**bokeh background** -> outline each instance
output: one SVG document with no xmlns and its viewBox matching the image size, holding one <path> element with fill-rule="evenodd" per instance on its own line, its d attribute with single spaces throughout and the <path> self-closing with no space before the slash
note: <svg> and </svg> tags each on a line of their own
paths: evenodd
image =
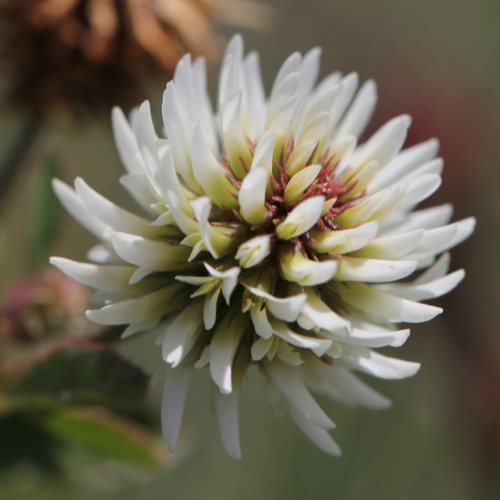
<svg viewBox="0 0 500 500">
<path fill-rule="evenodd" d="M 399 382 L 375 381 L 374 386 L 394 400 L 393 408 L 380 412 L 348 408 L 325 401 L 320 401 L 337 424 L 334 436 L 343 449 L 343 458 L 334 459 L 321 453 L 305 440 L 290 421 L 277 419 L 268 405 L 263 382 L 253 372 L 241 399 L 241 435 L 243 459 L 237 462 L 226 456 L 219 442 L 217 424 L 209 408 L 209 383 L 201 373 L 190 392 L 186 413 L 185 454 L 170 467 L 160 471 L 131 470 L 74 448 L 64 454 L 65 477 L 51 477 L 26 464 L 0 471 L 0 497 L 40 499 L 221 499 L 421 499 L 460 500 L 497 498 L 500 487 L 500 327 L 499 317 L 500 151 L 500 3 L 496 0 L 421 0 L 417 2 L 382 0 L 273 0 L 265 3 L 275 8 L 271 23 L 259 30 L 242 28 L 247 49 L 259 50 L 267 89 L 282 60 L 293 51 L 322 46 L 322 73 L 358 71 L 362 80 L 373 77 L 379 86 L 379 103 L 371 131 L 396 114 L 409 113 L 414 117 L 408 144 L 436 136 L 440 139 L 445 165 L 442 188 L 430 201 L 435 204 L 451 200 L 455 207 L 455 220 L 473 214 L 479 221 L 474 237 L 452 252 L 452 268 L 465 267 L 468 277 L 450 296 L 440 300 L 446 312 L 430 324 L 415 326 L 410 340 L 398 353 L 401 357 L 422 362 L 422 369 L 415 378 Z M 4 295 L 13 284 L 33 273 L 33 228 L 40 214 L 39 197 L 42 162 L 48 157 L 55 159 L 58 175 L 69 182 L 78 174 L 97 190 L 128 207 L 132 206 L 116 181 L 122 172 L 112 139 L 108 114 L 91 113 L 82 118 L 48 119 L 0 202 L 0 285 Z M 67 216 L 62 216 L 55 240 L 40 252 L 83 260 L 92 238 Z M 26 115 L 5 99 L 0 110 L 0 159 L 10 153 L 26 123 Z M 143 337 L 120 344 L 121 352 L 151 371 L 160 355 Z M 154 108 L 159 109 L 163 84 L 161 72 L 144 86 Z M 157 408 L 159 388 L 153 381 L 150 405 Z M 218 33 L 228 38 L 236 29 L 218 25 Z M 216 65 L 211 68 L 211 90 L 215 91 Z M 0 77 L 5 91 L 9 75 L 4 70 Z M 127 81 L 115 80 L 112 84 L 127 87 Z"/>
</svg>

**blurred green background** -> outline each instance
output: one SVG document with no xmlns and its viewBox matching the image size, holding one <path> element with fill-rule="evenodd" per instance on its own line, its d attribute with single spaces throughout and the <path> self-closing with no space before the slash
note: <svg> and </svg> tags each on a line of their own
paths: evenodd
<svg viewBox="0 0 500 500">
<path fill-rule="evenodd" d="M 441 153 L 446 161 L 442 188 L 430 201 L 436 204 L 450 200 L 455 206 L 455 220 L 472 214 L 479 220 L 475 235 L 452 253 L 452 268 L 466 267 L 467 279 L 448 297 L 439 301 L 445 308 L 444 314 L 432 323 L 414 327 L 409 343 L 397 353 L 400 357 L 423 362 L 417 377 L 396 383 L 374 381 L 373 385 L 394 400 L 393 408 L 380 412 L 348 408 L 320 400 L 338 427 L 332 433 L 343 449 L 343 457 L 335 460 L 312 447 L 289 420 L 277 419 L 269 406 L 263 383 L 254 371 L 241 398 L 241 435 L 243 459 L 239 462 L 227 457 L 219 442 L 216 420 L 209 409 L 209 382 L 200 372 L 190 392 L 185 416 L 188 451 L 171 469 L 157 474 L 127 470 L 106 462 L 96 462 L 84 452 L 73 451 L 64 458 L 70 475 L 63 480 L 45 478 L 26 466 L 0 476 L 0 497 L 7 500 L 20 498 L 41 499 L 226 499 L 425 499 L 458 500 L 497 498 L 500 487 L 500 348 L 499 297 L 500 171 L 499 167 L 500 101 L 500 3 L 496 0 L 422 0 L 418 2 L 379 0 L 271 0 L 276 13 L 272 27 L 264 31 L 244 31 L 246 48 L 259 50 L 267 90 L 282 60 L 293 51 L 322 46 L 322 73 L 358 71 L 362 80 L 373 77 L 379 85 L 379 103 L 372 130 L 397 113 L 411 113 L 414 118 L 409 144 L 435 136 L 441 139 Z M 109 120 L 102 119 L 63 126 L 51 124 L 27 160 L 28 165 L 15 179 L 14 187 L 1 202 L 0 249 L 2 290 L 31 272 L 25 263 L 29 260 L 38 176 L 37 161 L 47 150 L 56 155 L 61 166 L 59 175 L 69 182 L 78 174 L 97 190 L 125 206 L 132 206 L 117 181 L 122 170 L 112 140 Z M 82 260 L 93 239 L 66 215 L 59 235 L 50 253 Z M 160 357 L 158 351 L 142 337 L 122 343 L 123 352 L 150 370 Z M 5 105 L 0 114 L 0 155 L 7 152 L 21 125 L 20 115 Z M 153 108 L 160 108 L 162 84 L 150 85 Z M 158 406 L 159 383 L 151 387 Z M 210 88 L 215 91 L 216 73 L 213 69 Z M 231 29 L 221 28 L 219 32 L 230 37 Z"/>
</svg>

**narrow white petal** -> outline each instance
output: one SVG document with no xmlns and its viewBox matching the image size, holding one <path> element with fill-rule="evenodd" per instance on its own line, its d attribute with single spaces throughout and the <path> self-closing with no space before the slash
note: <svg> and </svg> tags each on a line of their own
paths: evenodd
<svg viewBox="0 0 500 500">
<path fill-rule="evenodd" d="M 309 364 L 304 372 L 305 380 L 309 384 L 316 390 L 328 396 L 333 399 L 349 405 L 359 405 L 363 407 L 374 409 L 383 409 L 389 407 L 391 404 L 390 400 L 371 388 L 350 371 L 342 367 L 327 365 L 321 362 L 315 362 Z"/>
<path fill-rule="evenodd" d="M 199 123 L 196 123 L 192 129 L 190 142 L 192 159 L 193 171 L 197 181 L 204 191 L 215 204 L 232 209 L 237 208 L 237 201 L 235 197 L 236 190 L 228 180 L 225 175 L 224 168 L 216 158 L 205 136 Z"/>
<path fill-rule="evenodd" d="M 266 372 L 279 389 L 288 402 L 305 418 L 312 423 L 324 429 L 331 429 L 336 426 L 323 411 L 312 397 L 302 381 L 298 377 L 296 369 L 277 360 L 270 362 L 264 362 L 264 368 Z"/>
<path fill-rule="evenodd" d="M 180 307 L 185 299 L 185 295 L 181 293 L 181 288 L 177 286 L 168 286 L 138 298 L 130 299 L 106 305 L 102 308 L 98 310 L 90 310 L 86 312 L 87 318 L 95 323 L 107 325 L 117 325 L 149 322 L 153 320 L 158 321 L 161 317 L 166 315 Z"/>
<path fill-rule="evenodd" d="M 303 286 L 313 286 L 325 283 L 332 279 L 337 269 L 337 263 L 335 260 L 315 261 L 309 259 L 299 251 L 295 253 L 293 249 L 285 249 L 280 254 L 279 263 L 281 273 L 286 280 L 297 283 Z"/>
<path fill-rule="evenodd" d="M 286 203 L 291 204 L 295 204 L 301 199 L 303 194 L 315 180 L 321 170 L 321 165 L 311 165 L 299 171 L 299 172 L 292 176 L 285 189 L 283 196 Z"/>
<path fill-rule="evenodd" d="M 251 356 L 253 361 L 260 361 L 266 356 L 270 349 L 273 341 L 273 339 L 269 338 L 259 338 L 252 344 L 251 351 Z"/>
<path fill-rule="evenodd" d="M 408 128 L 411 122 L 411 117 L 404 115 L 393 119 L 388 122 L 379 129 L 365 145 L 361 147 L 359 151 L 352 160 L 354 165 L 361 165 L 377 159 L 379 165 L 384 166 L 394 158 L 401 148 L 405 140 Z"/>
<path fill-rule="evenodd" d="M 112 243 L 114 249 L 120 257 L 126 261 L 139 266 L 156 271 L 170 271 L 186 267 L 187 259 L 189 255 L 189 248 L 164 241 L 156 241 L 147 239 L 140 236 L 119 232 L 112 233 Z"/>
<path fill-rule="evenodd" d="M 404 222 L 388 231 L 388 234 L 402 233 L 419 229 L 432 229 L 447 224 L 451 218 L 453 213 L 453 208 L 451 204 L 445 204 L 439 206 L 423 209 L 418 211 L 412 212 Z"/>
<path fill-rule="evenodd" d="M 144 173 L 144 164 L 137 142 L 137 140 L 121 109 L 115 106 L 112 111 L 112 123 L 115 142 L 121 160 L 126 169 L 129 173 L 140 174 Z"/>
<path fill-rule="evenodd" d="M 228 394 L 232 392 L 232 368 L 233 360 L 240 342 L 245 330 L 245 324 L 242 323 L 239 314 L 233 312 L 227 314 L 222 320 L 216 330 L 212 338 L 210 345 L 210 372 L 213 380 L 219 387 L 223 393 Z"/>
<path fill-rule="evenodd" d="M 270 175 L 272 174 L 273 162 L 273 155 L 276 138 L 275 134 L 271 131 L 266 131 L 259 139 L 256 146 L 251 167 L 252 170 L 257 167 L 261 167 L 267 170 Z"/>
<path fill-rule="evenodd" d="M 326 430 L 322 427 L 310 422 L 309 420 L 303 417 L 301 413 L 292 407 L 290 410 L 290 415 L 296 424 L 311 442 L 324 452 L 334 456 L 341 456 L 341 449 Z"/>
<path fill-rule="evenodd" d="M 281 321 L 274 320 L 272 323 L 273 333 L 288 343 L 299 348 L 310 349 L 316 356 L 320 357 L 324 355 L 332 345 L 332 341 L 328 339 L 307 336 L 299 334 L 291 330 L 287 325 L 287 324 Z"/>
<path fill-rule="evenodd" d="M 206 268 L 210 275 L 222 281 L 222 292 L 227 304 L 229 304 L 231 296 L 238 282 L 238 278 L 240 271 L 240 267 L 235 267 L 225 270 L 220 271 L 211 266 L 207 263 L 204 263 L 205 268 Z"/>
<path fill-rule="evenodd" d="M 386 187 L 402 178 L 422 164 L 433 159 L 436 155 L 439 147 L 439 142 L 435 139 L 434 138 L 406 149 L 400 152 L 376 177 L 370 185 L 370 190 L 374 192 Z"/>
<path fill-rule="evenodd" d="M 348 286 L 341 286 L 337 289 L 345 302 L 377 318 L 382 321 L 397 322 L 405 322 L 416 323 L 429 321 L 442 312 L 441 308 L 400 298 L 380 290 L 372 286 L 354 282 L 350 282 Z"/>
<path fill-rule="evenodd" d="M 378 228 L 378 222 L 372 221 L 351 229 L 332 231 L 314 231 L 308 245 L 314 250 L 321 253 L 336 253 L 343 254 L 359 250 L 367 245 L 377 236 Z"/>
<path fill-rule="evenodd" d="M 420 363 L 412 362 L 395 358 L 388 357 L 380 354 L 372 350 L 361 348 L 352 349 L 350 356 L 349 354 L 348 363 L 353 367 L 376 377 L 386 379 L 401 379 L 410 377 L 416 374 L 420 367 Z M 343 359 L 348 360 L 345 357 Z"/>
<path fill-rule="evenodd" d="M 255 225 L 259 225 L 266 221 L 266 211 L 265 202 L 266 190 L 268 182 L 269 174 L 267 170 L 261 167 L 255 167 L 245 177 L 239 190 L 238 199 L 240 207 L 240 212 L 243 218 L 250 224 Z"/>
<path fill-rule="evenodd" d="M 186 398 L 192 373 L 192 367 L 179 367 L 174 369 L 167 366 L 165 374 L 161 413 L 161 419 L 162 431 L 168 446 L 171 451 L 175 450 L 179 434 L 181 427 Z"/>
<path fill-rule="evenodd" d="M 238 248 L 235 258 L 239 261 L 239 265 L 243 268 L 250 268 L 261 263 L 269 254 L 271 249 L 271 235 L 263 235 L 252 238 L 241 244 Z"/>
<path fill-rule="evenodd" d="M 149 220 L 144 219 L 119 207 L 102 196 L 87 185 L 80 177 L 75 180 L 76 192 L 86 207 L 95 217 L 100 219 L 114 230 L 135 233 L 145 236 L 154 236 L 162 234 L 162 228 L 152 226 Z"/>
<path fill-rule="evenodd" d="M 274 296 L 256 287 L 246 286 L 247 289 L 254 295 L 265 299 L 268 310 L 277 318 L 288 322 L 292 322 L 296 320 L 306 300 L 306 294 L 300 294 L 282 298 Z"/>
<path fill-rule="evenodd" d="M 292 239 L 306 232 L 314 226 L 321 216 L 323 210 L 325 199 L 323 196 L 314 196 L 303 201 L 292 210 L 287 216 L 276 228 L 276 234 L 281 239 Z"/>
<path fill-rule="evenodd" d="M 224 448 L 229 455 L 234 458 L 241 458 L 241 454 L 239 436 L 238 398 L 238 391 L 234 390 L 231 394 L 222 394 L 216 389 L 215 398 L 215 406 L 218 419 L 220 435 Z"/>
<path fill-rule="evenodd" d="M 206 330 L 211 330 L 215 324 L 216 320 L 217 304 L 218 298 L 220 294 L 220 288 L 212 293 L 207 295 L 204 301 L 203 316 L 204 324 Z"/>
<path fill-rule="evenodd" d="M 446 294 L 457 286 L 462 281 L 465 276 L 464 270 L 458 270 L 448 275 L 440 278 L 433 281 L 418 285 L 413 284 L 393 284 L 385 286 L 383 289 L 393 294 L 406 299 L 418 301 L 433 299 Z"/>
<path fill-rule="evenodd" d="M 369 80 L 364 83 L 339 126 L 339 127 L 335 134 L 340 137 L 348 135 L 353 135 L 358 138 L 364 130 L 370 119 L 373 113 L 377 99 L 376 83 L 372 80 Z"/>
<path fill-rule="evenodd" d="M 337 268 L 334 279 L 341 281 L 383 282 L 388 282 L 401 279 L 411 274 L 417 268 L 417 262 L 410 260 L 391 260 L 369 259 L 354 257 L 344 256 L 338 262 Z"/>
<path fill-rule="evenodd" d="M 138 142 L 138 144 L 142 144 L 152 146 L 158 141 L 158 137 L 155 131 L 151 113 L 150 103 L 146 100 L 137 108 L 134 114 L 132 124 L 133 131 Z"/>
<path fill-rule="evenodd" d="M 87 286 L 104 291 L 111 292 L 120 292 L 128 287 L 129 280 L 135 269 L 133 266 L 107 265 L 99 265 L 87 263 L 82 263 L 59 257 L 50 257 L 50 263 L 55 266 L 68 276 L 77 281 Z"/>
<path fill-rule="evenodd" d="M 257 334 L 264 339 L 270 339 L 273 333 L 273 330 L 267 316 L 267 309 L 264 307 L 253 307 L 250 311 L 250 313 L 253 325 Z"/>
<path fill-rule="evenodd" d="M 351 332 L 342 341 L 352 345 L 357 345 L 363 347 L 374 348 L 390 346 L 393 347 L 401 347 L 406 341 L 410 334 L 410 330 L 408 329 L 393 331 L 380 332 L 363 330 L 358 328 L 353 328 Z"/>
<path fill-rule="evenodd" d="M 409 232 L 387 236 L 383 236 L 375 238 L 364 247 L 357 251 L 355 255 L 358 257 L 367 257 L 379 259 L 393 259 L 404 256 L 412 251 L 418 244 L 422 238 L 423 232 L 422 228 Z"/>
<path fill-rule="evenodd" d="M 313 325 L 324 330 L 331 332 L 345 332 L 350 330 L 350 325 L 348 321 L 341 317 L 333 311 L 319 298 L 313 290 L 306 290 L 307 300 L 303 307 L 302 306 L 301 314 L 298 319 L 298 323 L 304 328 L 309 329 L 307 324 L 304 320 L 308 320 Z"/>
<path fill-rule="evenodd" d="M 100 239 L 105 240 L 111 228 L 99 218 L 92 213 L 89 212 L 84 204 L 75 191 L 70 186 L 55 178 L 52 182 L 53 189 L 63 206 L 76 220 L 90 232 Z"/>
</svg>

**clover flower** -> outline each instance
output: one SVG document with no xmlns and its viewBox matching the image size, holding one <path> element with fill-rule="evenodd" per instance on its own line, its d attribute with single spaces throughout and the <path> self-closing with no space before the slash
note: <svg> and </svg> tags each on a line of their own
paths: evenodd
<svg viewBox="0 0 500 500">
<path fill-rule="evenodd" d="M 317 84 L 320 51 L 314 48 L 304 56 L 294 52 L 281 66 L 268 99 L 264 94 L 257 53 L 244 56 L 242 39 L 236 35 L 227 48 L 220 74 L 217 113 L 213 112 L 207 96 L 204 61 L 183 57 L 165 91 L 162 108 L 165 137 L 157 136 L 146 101 L 127 120 L 120 109 L 113 109 L 113 125 L 119 153 L 127 171 L 120 181 L 143 210 L 142 217 L 123 210 L 94 191 L 81 179 L 76 180 L 74 189 L 56 180 L 54 187 L 63 204 L 78 221 L 102 241 L 89 251 L 90 264 L 52 257 L 51 262 L 72 278 L 98 290 L 94 298 L 101 306 L 86 313 L 90 320 L 107 325 L 126 325 L 124 337 L 155 329 L 166 367 L 162 421 L 168 447 L 175 449 L 191 374 L 206 367 L 214 384 L 213 401 L 224 446 L 231 456 L 240 457 L 238 429 L 238 395 L 248 368 L 256 365 L 266 378 L 269 398 L 279 413 L 288 414 L 319 448 L 334 455 L 341 453 L 328 431 L 335 426 L 311 396 L 310 389 L 344 403 L 384 409 L 391 403 L 359 378 L 356 371 L 387 379 L 399 379 L 415 375 L 420 364 L 382 355 L 376 348 L 402 346 L 411 331 L 397 324 L 426 322 L 443 311 L 438 307 L 420 302 L 446 294 L 464 278 L 463 270 L 448 273 L 449 255 L 444 252 L 469 236 L 475 224 L 472 218 L 449 224 L 453 209 L 447 205 L 415 211 L 415 206 L 438 189 L 443 161 L 436 157 L 438 143 L 434 139 L 401 151 L 410 122 L 408 115 L 392 119 L 360 146 L 358 140 L 376 104 L 375 83 L 368 81 L 357 91 L 358 76 L 334 73 Z"/>
</svg>

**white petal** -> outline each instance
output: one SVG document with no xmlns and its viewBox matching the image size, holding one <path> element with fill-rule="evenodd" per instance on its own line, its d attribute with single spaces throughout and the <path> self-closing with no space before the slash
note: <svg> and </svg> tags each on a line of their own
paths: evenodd
<svg viewBox="0 0 500 500">
<path fill-rule="evenodd" d="M 273 334 L 273 330 L 268 320 L 266 307 L 253 307 L 250 311 L 252 322 L 256 332 L 258 335 L 265 339 L 269 339 Z"/>
<path fill-rule="evenodd" d="M 275 134 L 271 131 L 266 131 L 259 139 L 256 146 L 251 167 L 252 170 L 257 167 L 261 167 L 267 170 L 270 176 L 272 174 L 273 162 L 273 155 L 276 138 Z"/>
<path fill-rule="evenodd" d="M 358 328 L 353 328 L 346 338 L 341 341 L 354 345 L 371 348 L 386 347 L 386 346 L 399 347 L 403 345 L 411 334 L 409 329 L 382 332 L 362 330 Z"/>
<path fill-rule="evenodd" d="M 349 405 L 359 405 L 363 407 L 374 409 L 383 409 L 389 407 L 392 403 L 388 399 L 370 387 L 348 370 L 344 368 L 335 366 L 327 365 L 321 362 L 315 362 L 308 365 L 308 369 L 305 373 L 307 382 L 315 389 L 323 393 L 333 399 Z"/>
<path fill-rule="evenodd" d="M 218 419 L 220 435 L 224 448 L 229 455 L 234 458 L 241 458 L 240 442 L 239 441 L 238 393 L 236 390 L 229 394 L 222 394 L 216 389 L 215 398 L 215 406 Z"/>
<path fill-rule="evenodd" d="M 309 420 L 303 417 L 301 413 L 291 407 L 290 414 L 295 423 L 308 438 L 321 450 L 333 456 L 340 456 L 341 452 L 340 448 L 327 431 L 323 428 L 310 422 Z"/>
<path fill-rule="evenodd" d="M 324 429 L 331 429 L 336 426 L 323 411 L 312 397 L 303 383 L 298 376 L 295 368 L 289 366 L 277 360 L 270 362 L 264 362 L 263 366 L 266 372 L 279 389 L 288 402 L 305 418 L 312 423 Z"/>
<path fill-rule="evenodd" d="M 311 234 L 311 239 L 307 244 L 314 250 L 321 253 L 336 253 L 343 254 L 359 250 L 368 244 L 377 236 L 378 228 L 378 222 L 372 221 L 351 229 L 332 231 L 316 231 Z"/>
<path fill-rule="evenodd" d="M 403 278 L 409 275 L 416 269 L 417 265 L 416 261 L 408 260 L 402 260 L 398 261 L 394 260 L 368 259 L 344 256 L 338 262 L 337 268 L 334 279 L 341 281 L 383 282 L 395 281 Z"/>
<path fill-rule="evenodd" d="M 315 180 L 321 170 L 321 165 L 311 165 L 299 171 L 299 172 L 292 176 L 285 189 L 283 196 L 286 203 L 291 205 L 296 203 L 301 199 L 303 194 Z"/>
<path fill-rule="evenodd" d="M 163 229 L 152 226 L 150 222 L 123 209 L 114 204 L 89 187 L 80 177 L 75 180 L 76 192 L 84 204 L 88 211 L 115 230 L 140 234 L 144 236 L 154 236 L 162 234 Z"/>
<path fill-rule="evenodd" d="M 200 188 L 194 176 L 190 156 L 190 152 L 189 129 L 186 128 L 185 119 L 179 108 L 178 97 L 176 93 L 175 85 L 173 82 L 169 82 L 166 87 L 163 98 L 162 109 L 162 114 L 166 135 L 172 148 L 173 156 L 176 170 L 191 190 L 198 193 Z"/>
<path fill-rule="evenodd" d="M 198 122 L 193 127 L 191 134 L 191 150 L 193 171 L 197 181 L 204 191 L 210 198 L 217 205 L 232 209 L 237 208 L 237 201 L 235 197 L 236 190 L 228 180 L 225 175 L 224 168 L 217 159 L 212 151 L 210 146 L 205 137 Z"/>
<path fill-rule="evenodd" d="M 258 288 L 249 286 L 244 286 L 254 295 L 265 299 L 268 310 L 277 318 L 288 322 L 292 322 L 296 320 L 306 300 L 306 294 L 300 294 L 282 298 L 274 296 Z"/>
<path fill-rule="evenodd" d="M 127 288 L 129 280 L 136 267 L 129 266 L 109 265 L 99 265 L 87 263 L 82 263 L 59 257 L 50 257 L 50 263 L 55 266 L 68 276 L 77 281 L 87 286 L 104 291 L 111 292 L 120 292 Z"/>
<path fill-rule="evenodd" d="M 325 283 L 331 280 L 335 274 L 337 267 L 337 263 L 335 260 L 315 261 L 309 259 L 303 255 L 301 251 L 295 252 L 290 248 L 282 251 L 279 256 L 280 271 L 285 279 L 303 286 L 313 286 Z"/>
<path fill-rule="evenodd" d="M 244 69 L 246 85 L 245 90 L 245 107 L 247 122 L 247 134 L 251 140 L 255 140 L 263 132 L 266 109 L 265 97 L 260 68 L 259 57 L 256 52 L 252 52 L 244 59 Z"/>
<path fill-rule="evenodd" d="M 161 412 L 161 417 L 162 431 L 168 446 L 171 451 L 175 450 L 181 426 L 186 397 L 192 373 L 192 367 L 179 367 L 174 369 L 167 366 L 165 374 Z"/>
<path fill-rule="evenodd" d="M 193 346 L 202 330 L 202 323 L 203 319 L 202 314 L 203 302 L 199 300 L 187 306 L 173 321 L 171 321 L 168 325 L 165 331 L 165 335 L 162 347 L 162 356 L 165 362 L 169 364 L 173 367 L 177 367 L 189 352 Z"/>
<path fill-rule="evenodd" d="M 86 312 L 87 318 L 96 323 L 106 325 L 118 325 L 136 323 L 144 323 L 152 321 L 159 321 L 160 318 L 175 310 L 182 305 L 186 298 L 184 294 L 180 293 L 181 289 L 177 286 L 168 286 L 138 298 L 130 299 L 110 304 L 98 310 L 90 310 Z"/>
<path fill-rule="evenodd" d="M 340 137 L 348 135 L 353 135 L 358 138 L 364 130 L 370 119 L 373 113 L 377 99 L 377 94 L 375 82 L 371 80 L 364 83 L 339 126 L 339 127 L 335 134 Z"/>
<path fill-rule="evenodd" d="M 299 348 L 310 349 L 316 356 L 320 357 L 324 355 L 332 345 L 332 341 L 328 339 L 311 337 L 299 334 L 293 331 L 283 322 L 274 320 L 272 323 L 273 333 L 288 343 Z"/>
<path fill-rule="evenodd" d="M 211 330 L 215 324 L 216 320 L 217 304 L 218 298 L 220 294 L 220 288 L 212 293 L 207 295 L 204 301 L 203 316 L 204 324 L 206 330 Z"/>
<path fill-rule="evenodd" d="M 411 122 L 411 118 L 407 115 L 402 115 L 391 120 L 384 125 L 369 139 L 365 145 L 361 147 L 359 151 L 352 160 L 353 165 L 362 165 L 376 159 L 382 167 L 394 158 L 401 148 L 405 140 L 408 128 Z"/>
<path fill-rule="evenodd" d="M 407 322 L 416 323 L 428 321 L 443 312 L 441 308 L 403 299 L 384 292 L 374 287 L 360 283 L 350 282 L 348 287 L 344 286 L 339 286 L 338 291 L 344 301 L 367 313 L 379 319 L 394 323 L 397 322 Z"/>
<path fill-rule="evenodd" d="M 392 284 L 383 289 L 390 293 L 406 299 L 418 301 L 427 300 L 439 297 L 446 294 L 457 286 L 462 281 L 465 276 L 464 270 L 458 270 L 448 275 L 440 278 L 433 281 L 418 285 L 410 284 Z"/>
<path fill-rule="evenodd" d="M 314 226 L 321 216 L 325 200 L 324 196 L 315 196 L 305 200 L 295 207 L 287 216 L 276 228 L 276 233 L 279 239 L 292 239 L 306 232 Z"/>
<path fill-rule="evenodd" d="M 250 268 L 261 263 L 269 254 L 271 249 L 271 235 L 263 235 L 252 238 L 241 244 L 238 248 L 235 258 L 239 261 L 239 265 L 244 268 Z"/>
<path fill-rule="evenodd" d="M 415 248 L 422 238 L 423 230 L 420 229 L 400 234 L 396 234 L 388 236 L 383 236 L 375 238 L 364 247 L 357 251 L 355 255 L 359 257 L 368 257 L 382 259 L 392 259 L 405 256 Z"/>
<path fill-rule="evenodd" d="M 452 216 L 453 212 L 453 208 L 451 204 L 446 204 L 438 206 L 420 210 L 411 213 L 406 221 L 392 229 L 391 228 L 390 234 L 401 233 L 418 229 L 430 229 L 438 227 L 448 223 Z"/>
<path fill-rule="evenodd" d="M 238 199 L 240 207 L 240 212 L 243 218 L 250 224 L 255 225 L 259 225 L 266 221 L 266 210 L 265 203 L 266 189 L 268 182 L 269 174 L 267 170 L 261 167 L 255 167 L 245 177 L 239 190 Z"/>
<path fill-rule="evenodd" d="M 120 158 L 127 171 L 130 173 L 140 174 L 144 173 L 144 164 L 137 142 L 137 140 L 121 109 L 115 106 L 112 111 L 112 121 L 115 143 L 117 147 Z"/>
<path fill-rule="evenodd" d="M 138 143 L 151 146 L 157 142 L 158 138 L 154 128 L 149 101 L 146 100 L 136 109 L 133 117 L 132 124 L 133 131 L 137 139 Z"/>
<path fill-rule="evenodd" d="M 245 330 L 245 325 L 241 323 L 239 313 L 232 312 L 227 314 L 222 320 L 216 330 L 212 338 L 210 345 L 210 372 L 213 380 L 219 387 L 222 393 L 228 394 L 232 392 L 232 368 L 233 360 L 240 342 Z"/>
<path fill-rule="evenodd" d="M 230 302 L 230 298 L 235 288 L 238 283 L 238 278 L 240 271 L 240 267 L 234 267 L 226 270 L 220 271 L 206 263 L 204 263 L 205 268 L 206 268 L 210 275 L 216 277 L 222 281 L 222 292 L 227 304 L 231 303 Z"/>
<path fill-rule="evenodd" d="M 348 321 L 341 317 L 329 308 L 316 294 L 313 290 L 306 290 L 307 300 L 302 309 L 301 314 L 298 319 L 298 324 L 307 329 L 307 325 L 304 321 L 304 318 L 317 327 L 330 332 L 345 332 L 350 330 L 350 325 Z"/>
<path fill-rule="evenodd" d="M 52 184 L 55 193 L 66 210 L 84 227 L 98 238 L 102 240 L 106 239 L 109 233 L 110 227 L 99 218 L 95 217 L 95 215 L 89 212 L 82 201 L 73 189 L 58 179 L 53 179 Z"/>
<path fill-rule="evenodd" d="M 434 158 L 438 150 L 439 144 L 436 139 L 432 139 L 406 149 L 400 152 L 377 176 L 370 185 L 370 190 L 373 192 L 388 186 L 392 183 L 402 178 L 409 173 L 414 170 L 420 165 Z"/>
<path fill-rule="evenodd" d="M 169 271 L 179 269 L 185 267 L 189 254 L 189 248 L 176 244 L 172 244 L 165 241 L 156 241 L 147 239 L 140 236 L 118 232 L 112 233 L 112 240 L 113 248 L 122 259 L 133 264 L 155 271 Z"/>
<path fill-rule="evenodd" d="M 266 356 L 270 349 L 273 341 L 273 339 L 269 338 L 259 338 L 252 344 L 251 351 L 251 356 L 253 361 L 260 361 Z"/>
<path fill-rule="evenodd" d="M 357 348 L 353 350 L 349 362 L 352 366 L 364 372 L 379 378 L 388 379 L 401 379 L 410 377 L 416 374 L 420 367 L 420 363 L 411 362 L 395 358 L 387 357 L 369 349 Z"/>
</svg>

